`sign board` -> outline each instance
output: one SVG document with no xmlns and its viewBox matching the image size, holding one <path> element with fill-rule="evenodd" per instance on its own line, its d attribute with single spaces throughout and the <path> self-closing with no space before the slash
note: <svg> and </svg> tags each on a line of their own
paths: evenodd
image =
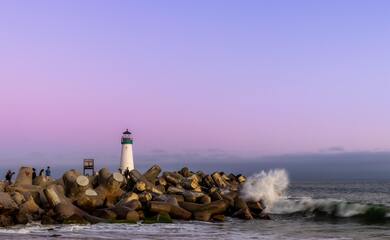
<svg viewBox="0 0 390 240">
<path fill-rule="evenodd" d="M 86 170 L 92 170 L 92 175 L 96 174 L 95 173 L 94 168 L 94 159 L 84 159 L 83 164 L 83 174 L 86 175 Z"/>
</svg>

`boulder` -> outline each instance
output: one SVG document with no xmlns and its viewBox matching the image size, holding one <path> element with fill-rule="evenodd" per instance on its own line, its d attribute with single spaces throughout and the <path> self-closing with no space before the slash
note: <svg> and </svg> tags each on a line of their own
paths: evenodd
<svg viewBox="0 0 390 240">
<path fill-rule="evenodd" d="M 19 172 L 16 178 L 15 183 L 16 186 L 32 185 L 32 172 L 33 172 L 31 167 L 27 167 L 23 166 L 19 169 Z"/>
<path fill-rule="evenodd" d="M 10 193 L 0 192 L 0 214 L 5 215 L 9 214 L 13 214 L 15 212 L 19 209 L 17 203 L 13 200 L 9 194 Z"/>
</svg>

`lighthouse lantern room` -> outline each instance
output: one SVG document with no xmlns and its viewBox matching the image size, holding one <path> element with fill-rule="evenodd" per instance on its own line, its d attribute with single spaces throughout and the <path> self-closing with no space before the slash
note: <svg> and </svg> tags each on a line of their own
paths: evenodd
<svg viewBox="0 0 390 240">
<path fill-rule="evenodd" d="M 132 134 L 126 129 L 125 133 L 124 131 L 121 140 L 122 147 L 121 156 L 120 168 L 122 172 L 126 170 L 127 169 L 131 170 L 130 171 L 134 169 L 133 152 L 132 148 L 133 140 Z"/>
</svg>

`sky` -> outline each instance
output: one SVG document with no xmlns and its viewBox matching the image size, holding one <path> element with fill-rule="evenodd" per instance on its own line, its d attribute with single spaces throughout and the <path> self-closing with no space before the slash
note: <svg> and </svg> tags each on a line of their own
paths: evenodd
<svg viewBox="0 0 390 240">
<path fill-rule="evenodd" d="M 241 160 L 256 161 L 261 157 L 295 154 L 327 154 L 337 152 L 388 152 L 390 148 L 390 3 L 386 1 L 277 1 L 88 1 L 18 1 L 0 1 L 0 163 L 35 163 L 56 164 L 77 163 L 86 157 L 93 157 L 104 163 L 119 163 L 121 133 L 127 128 L 133 132 L 136 161 L 182 161 L 189 162 Z"/>
</svg>

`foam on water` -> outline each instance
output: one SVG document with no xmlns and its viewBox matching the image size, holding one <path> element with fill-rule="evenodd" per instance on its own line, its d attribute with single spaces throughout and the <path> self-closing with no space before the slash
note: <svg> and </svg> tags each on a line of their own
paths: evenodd
<svg viewBox="0 0 390 240">
<path fill-rule="evenodd" d="M 286 198 L 280 199 L 269 209 L 269 213 L 282 215 L 299 213 L 303 213 L 307 216 L 324 215 L 329 217 L 346 218 L 353 218 L 360 217 L 372 222 L 385 221 L 389 221 L 390 214 L 390 210 L 387 206 L 371 204 L 354 203 L 343 200 L 335 199 L 315 199 L 308 197 L 303 198 Z"/>
<path fill-rule="evenodd" d="M 340 237 L 334 236 L 330 238 L 322 235 L 314 236 L 306 236 L 299 231 L 294 226 L 294 222 L 290 225 L 283 223 L 281 225 L 276 221 L 262 221 L 258 220 L 252 221 L 244 221 L 228 218 L 226 222 L 222 223 L 212 223 L 193 221 L 187 222 L 179 221 L 172 224 L 107 224 L 85 225 L 72 225 L 44 226 L 37 224 L 33 226 L 17 226 L 10 229 L 1 229 L 0 234 L 0 239 L 47 239 L 51 237 L 55 237 L 63 239 L 138 239 L 164 240 L 168 239 L 185 240 L 189 240 L 198 239 L 203 240 L 216 239 L 240 239 L 247 240 L 252 239 L 273 240 L 277 239 L 292 240 L 297 240 L 301 239 L 310 240 L 335 239 L 333 240 L 349 239 L 353 238 Z"/>
</svg>

